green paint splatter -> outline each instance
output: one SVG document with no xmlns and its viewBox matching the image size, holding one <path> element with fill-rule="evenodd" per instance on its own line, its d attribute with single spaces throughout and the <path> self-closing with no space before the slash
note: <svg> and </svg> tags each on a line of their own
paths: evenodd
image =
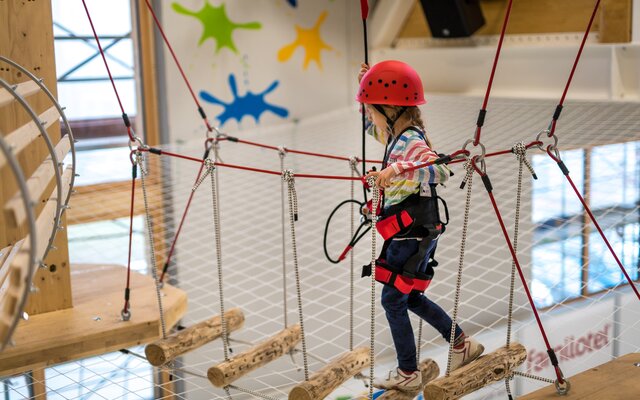
<svg viewBox="0 0 640 400">
<path fill-rule="evenodd" d="M 223 2 L 220 7 L 214 7 L 207 0 L 203 8 L 198 11 L 191 11 L 180 4 L 176 2 L 172 3 L 172 7 L 177 13 L 197 18 L 203 25 L 204 29 L 201 37 L 198 43 L 199 46 L 209 38 L 216 40 L 216 55 L 223 47 L 227 47 L 237 54 L 238 50 L 234 44 L 232 36 L 235 29 L 251 29 L 256 30 L 261 28 L 260 22 L 252 22 L 241 24 L 236 23 L 230 20 L 226 12 L 226 6 Z"/>
</svg>

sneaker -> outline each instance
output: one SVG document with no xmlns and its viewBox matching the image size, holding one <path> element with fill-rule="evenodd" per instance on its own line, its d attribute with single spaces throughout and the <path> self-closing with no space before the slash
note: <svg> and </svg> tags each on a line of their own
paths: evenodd
<svg viewBox="0 0 640 400">
<path fill-rule="evenodd" d="M 422 383 L 422 377 L 420 371 L 416 371 L 407 374 L 397 367 L 395 370 L 389 371 L 388 376 L 385 380 L 376 379 L 373 384 L 374 387 L 387 390 L 399 390 L 405 392 L 416 392 L 420 390 Z"/>
<path fill-rule="evenodd" d="M 484 346 L 471 337 L 466 337 L 464 340 L 464 346 L 458 350 L 454 348 L 452 354 L 450 370 L 453 371 L 475 360 L 482 354 L 484 350 Z"/>
</svg>

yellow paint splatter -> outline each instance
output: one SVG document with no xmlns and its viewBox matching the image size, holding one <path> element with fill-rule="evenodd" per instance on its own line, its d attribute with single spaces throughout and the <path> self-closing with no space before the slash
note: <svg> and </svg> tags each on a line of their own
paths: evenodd
<svg viewBox="0 0 640 400">
<path fill-rule="evenodd" d="M 291 58 L 298 47 L 303 47 L 305 51 L 305 55 L 303 69 L 307 69 L 310 62 L 315 61 L 320 69 L 322 69 L 321 56 L 321 50 L 333 50 L 327 43 L 323 41 L 320 35 L 320 28 L 327 16 L 327 11 L 324 11 L 319 17 L 315 25 L 310 29 L 305 29 L 297 25 L 295 27 L 297 34 L 296 40 L 280 49 L 278 53 L 278 59 L 280 62 L 284 62 Z"/>
</svg>

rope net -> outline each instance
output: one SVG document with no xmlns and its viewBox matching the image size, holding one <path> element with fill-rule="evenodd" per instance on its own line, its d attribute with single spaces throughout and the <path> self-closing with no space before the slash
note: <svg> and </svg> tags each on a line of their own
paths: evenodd
<svg viewBox="0 0 640 400">
<path fill-rule="evenodd" d="M 539 179 L 534 183 L 525 170 L 517 253 L 566 377 L 624 354 L 640 351 L 640 305 L 595 229 L 583 224 L 584 211 L 553 160 L 534 147 L 527 154 Z M 229 343 L 234 355 L 282 330 L 285 322 L 283 314 L 281 177 L 219 167 L 218 174 L 225 308 L 241 307 L 246 317 L 244 328 L 231 334 Z M 630 103 L 568 101 L 557 133 L 563 158 L 632 279 L 638 280 L 640 220 L 640 106 Z M 307 348 L 311 373 L 350 348 L 349 263 L 332 264 L 324 258 L 322 243 L 324 224 L 333 207 L 351 196 L 350 181 L 296 179 L 299 213 L 296 230 Z M 209 367 L 225 359 L 220 339 L 177 359 L 171 389 L 164 392 L 153 386 L 152 368 L 133 355 L 111 354 L 47 369 L 48 395 L 80 399 L 92 394 L 108 398 L 147 398 L 172 394 L 179 399 L 227 398 L 225 390 L 214 388 L 204 377 Z M 458 320 L 463 330 L 483 343 L 489 353 L 506 342 L 511 258 L 483 186 L 474 184 Z M 206 180 L 195 193 L 165 280 L 188 293 L 189 309 L 181 325 L 187 326 L 220 313 L 210 185 Z M 162 267 L 198 172 L 199 163 L 147 153 L 148 187 L 158 266 Z M 229 132 L 246 140 L 345 156 L 359 154 L 359 121 L 355 110 L 344 110 L 307 122 L 255 132 Z M 532 142 L 556 105 L 552 100 L 495 99 L 482 136 L 488 152 L 509 148 L 518 141 Z M 461 162 L 452 167 L 456 175 L 439 192 L 448 202 L 452 221 L 438 245 L 436 275 L 426 294 L 450 313 L 453 305 L 465 194 L 458 187 L 464 174 Z M 471 136 L 479 98 L 432 96 L 423 111 L 429 135 L 437 151 L 451 153 Z M 245 391 L 229 389 L 233 398 L 253 398 L 247 391 L 256 391 L 275 398 L 285 398 L 292 386 L 304 380 L 301 354 L 287 355 L 233 383 Z M 516 281 L 512 341 L 525 344 L 529 353 L 521 372 L 556 379 L 520 282 Z M 510 236 L 513 232 L 518 161 L 512 154 L 487 159 L 487 169 Z M 277 151 L 225 141 L 219 147 L 222 162 L 280 171 L 281 167 Z M 368 346 L 370 333 L 370 280 L 357 278 L 354 293 L 353 345 Z M 287 153 L 283 165 L 295 173 L 307 173 L 350 176 L 350 162 Z M 376 375 L 395 367 L 395 353 L 383 309 L 378 304 L 375 322 Z M 422 332 L 421 357 L 436 359 L 442 372 L 446 369 L 448 343 L 425 323 Z M 288 324 L 298 323 L 289 229 L 285 237 Z M 164 146 L 164 150 L 201 158 L 204 140 Z M 519 396 L 549 383 L 517 377 L 511 383 L 511 392 Z M 369 394 L 362 380 L 353 379 L 328 397 Z M 499 382 L 467 397 L 474 399 L 506 398 L 504 382 Z M 354 249 L 356 271 L 371 258 L 368 235 Z M 344 247 L 350 239 L 350 221 L 344 220 L 344 231 L 328 237 L 329 246 Z M 148 261 L 148 243 L 143 245 L 144 222 L 137 217 L 135 248 Z M 105 263 L 104 249 L 97 240 L 82 244 L 85 255 L 95 246 L 95 263 Z M 126 261 L 127 246 L 112 246 L 109 256 Z M 368 157 L 378 159 L 384 148 L 371 140 Z M 95 379 L 122 394 L 110 397 L 104 386 L 92 384 Z M 7 388 L 8 393 L 21 393 L 26 383 Z M 131 313 L 136 313 L 136 291 L 131 291 Z M 590 186 L 585 194 L 585 170 L 589 173 Z M 419 320 L 411 315 L 417 338 Z"/>
</svg>

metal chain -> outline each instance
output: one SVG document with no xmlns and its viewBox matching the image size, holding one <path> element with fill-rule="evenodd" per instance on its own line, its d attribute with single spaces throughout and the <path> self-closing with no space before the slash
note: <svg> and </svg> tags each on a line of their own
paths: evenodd
<svg viewBox="0 0 640 400">
<path fill-rule="evenodd" d="M 465 204 L 464 216 L 460 246 L 460 252 L 457 278 L 451 331 L 449 343 L 449 347 L 446 374 L 444 375 L 448 377 L 451 371 L 451 364 L 453 351 L 454 347 L 457 318 L 462 280 L 462 272 L 464 264 L 464 255 L 465 251 L 468 225 L 471 203 L 472 186 L 474 170 L 471 162 L 469 159 L 465 164 L 466 174 L 463 182 L 466 184 L 467 188 Z"/>
<path fill-rule="evenodd" d="M 141 183 L 143 194 L 145 214 L 146 218 L 150 249 L 150 261 L 151 270 L 155 285 L 158 306 L 160 314 L 161 330 L 163 339 L 166 338 L 166 327 L 162 302 L 162 298 L 160 285 L 157 273 L 155 249 L 153 230 L 149 209 L 147 192 L 146 188 L 145 177 L 148 172 L 143 166 L 144 164 L 144 160 L 141 152 L 136 152 L 136 161 L 140 167 L 141 171 Z"/>
<path fill-rule="evenodd" d="M 542 377 L 527 373 L 518 371 L 513 371 L 511 376 L 515 376 L 515 375 L 534 380 L 536 380 L 544 382 L 551 384 L 555 384 L 556 381 L 552 379 Z"/>
<path fill-rule="evenodd" d="M 350 251 L 350 285 L 349 308 L 349 350 L 352 351 L 354 347 L 354 296 L 355 278 L 354 255 L 354 251 Z M 351 171 L 350 198 L 355 201 L 355 182 L 354 177 L 360 173 L 357 168 L 358 160 L 356 156 L 350 156 L 349 161 Z M 353 202 L 351 202 L 350 213 L 350 237 L 354 237 L 355 226 L 354 219 L 355 215 Z"/>
<path fill-rule="evenodd" d="M 222 255 L 221 234 L 221 228 L 219 207 L 218 200 L 218 192 L 216 179 L 215 166 L 213 161 L 206 158 L 205 163 L 207 170 L 204 175 L 210 175 L 211 182 L 212 206 L 214 221 L 215 242 L 218 282 L 218 287 L 220 302 L 220 313 L 222 334 L 223 350 L 225 361 L 229 361 L 229 342 L 227 324 L 225 318 L 224 296 L 223 287 Z"/>
<path fill-rule="evenodd" d="M 523 166 L 526 159 L 526 147 L 524 142 L 520 142 L 513 146 L 512 150 L 519 162 L 518 169 L 518 175 L 516 197 L 516 201 L 514 227 L 513 248 L 516 253 L 518 244 L 521 201 L 522 186 Z M 509 295 L 507 324 L 506 341 L 506 348 L 510 348 L 512 330 L 513 308 L 515 288 L 515 282 L 516 266 L 515 261 L 512 260 Z M 512 396 L 509 376 L 505 380 L 505 387 L 508 395 Z"/>
<path fill-rule="evenodd" d="M 285 224 L 286 226 L 285 217 L 285 182 L 283 178 L 281 181 L 281 217 L 282 257 L 283 290 L 283 321 L 285 330 L 288 326 L 288 319 L 287 296 L 286 271 L 286 235 Z M 278 148 L 278 150 L 280 161 L 280 168 L 281 172 L 284 172 L 284 160 L 286 156 L 286 148 L 282 146 Z"/>
<path fill-rule="evenodd" d="M 297 197 L 293 171 L 289 169 L 285 169 L 282 173 L 283 180 L 287 183 L 288 189 L 288 198 L 290 222 L 290 231 L 292 247 L 293 262 L 295 274 L 297 298 L 299 319 L 301 330 L 301 336 L 304 373 L 305 381 L 308 381 L 309 377 L 308 359 L 307 354 L 302 305 L 301 288 L 299 269 L 298 263 L 297 250 L 295 231 L 295 223 L 297 212 Z"/>
<path fill-rule="evenodd" d="M 377 236 L 376 221 L 377 223 L 377 210 L 379 206 L 380 198 L 379 190 L 375 182 L 375 177 L 371 176 L 367 178 L 369 186 L 372 188 L 372 197 L 371 222 L 371 292 L 371 303 L 370 307 L 371 311 L 370 334 L 370 361 L 369 384 L 369 398 L 373 400 L 373 387 L 375 360 L 375 319 L 376 291 L 375 268 L 376 264 L 377 248 L 376 242 Z"/>
</svg>

